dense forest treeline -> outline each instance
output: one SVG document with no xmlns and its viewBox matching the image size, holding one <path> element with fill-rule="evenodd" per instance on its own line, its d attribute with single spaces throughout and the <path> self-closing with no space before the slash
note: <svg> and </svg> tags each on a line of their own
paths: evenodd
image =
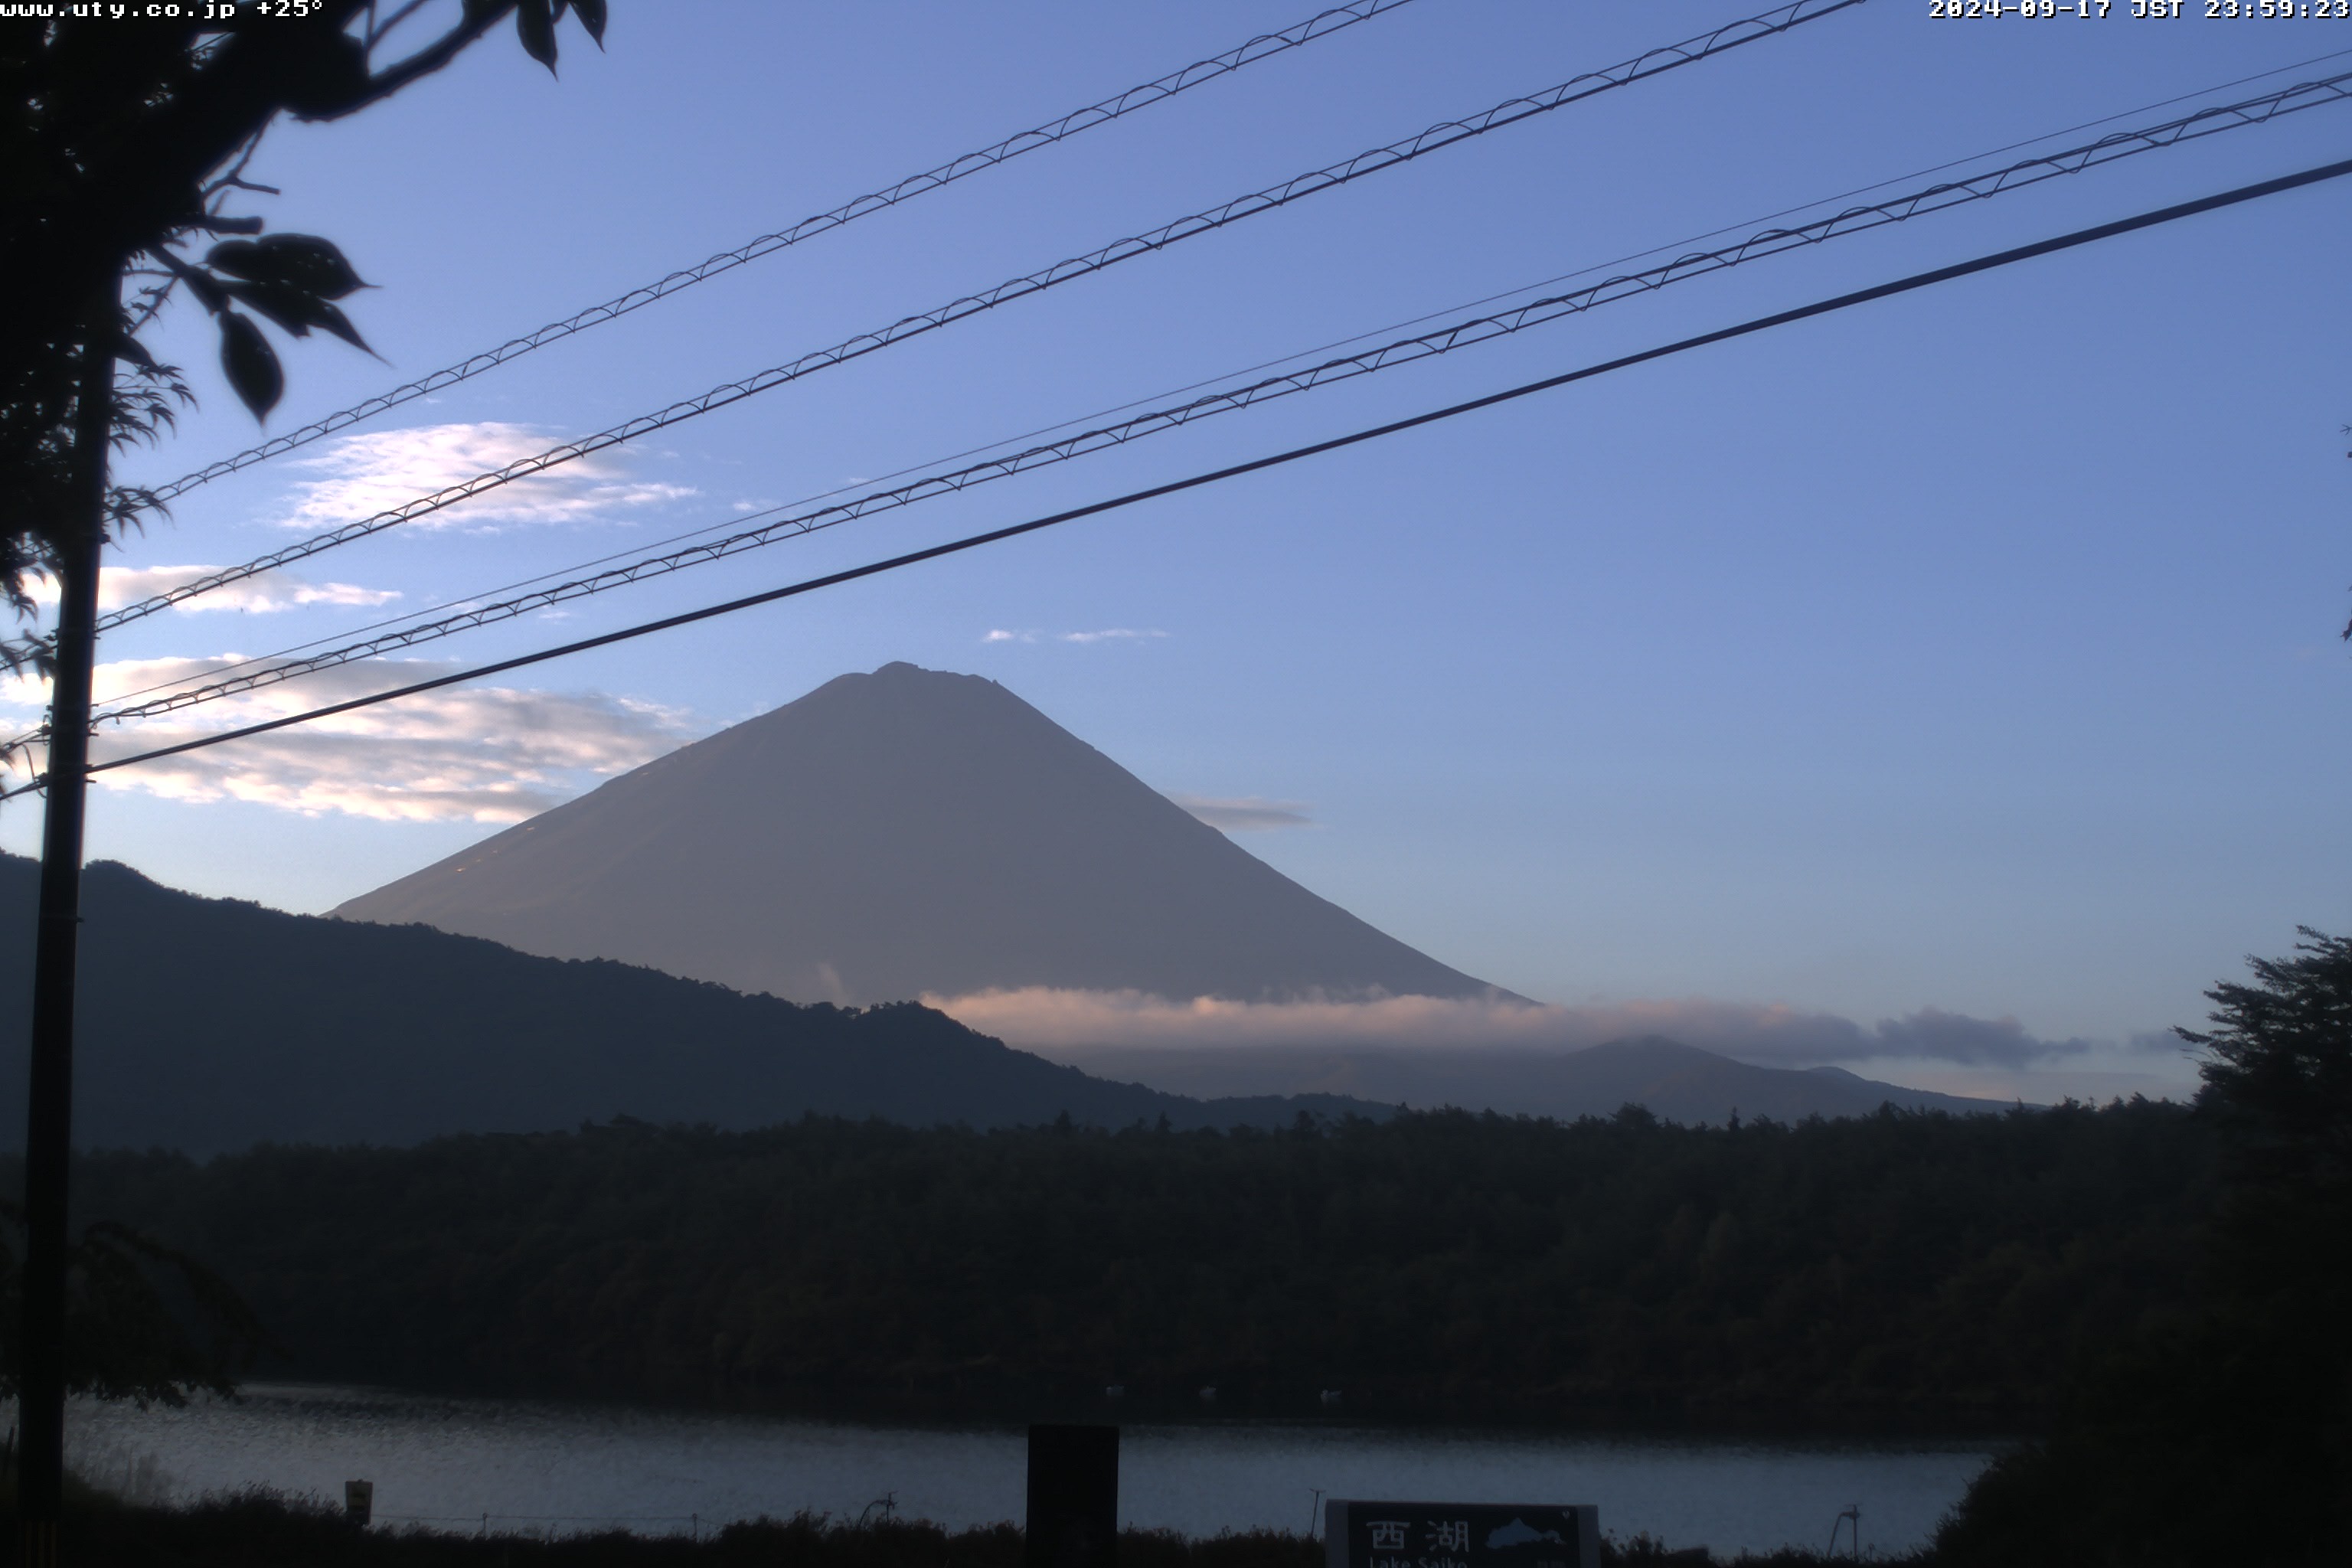
<svg viewBox="0 0 2352 1568">
<path fill-rule="evenodd" d="M 1663 1123 L 1636 1109 L 1569 1124 L 1444 1111 L 1271 1132 L 1050 1128 L 982 1132 L 816 1119 L 749 1133 L 619 1122 L 570 1133 L 459 1136 L 408 1149 L 264 1147 L 201 1163 L 169 1152 L 88 1156 L 73 1179 L 84 1213 L 130 1223 L 205 1260 L 244 1294 L 291 1357 L 279 1372 L 481 1392 L 543 1384 L 619 1393 L 743 1392 L 915 1408 L 1094 1398 L 1117 1383 L 1139 1404 L 1217 1385 L 1224 1406 L 1286 1409 L 1338 1388 L 1352 1411 L 1555 1414 L 1596 1404 L 2016 1418 L 2039 1409 L 2084 1353 L 2181 1308 L 2214 1167 L 2208 1130 L 2179 1106 L 2141 1102 L 1983 1117 L 1888 1110 L 1874 1118 L 1699 1129 Z"/>
<path fill-rule="evenodd" d="M 1520 1413 L 1574 1420 L 1600 1403 L 1852 1421 L 1869 1411 L 2027 1421 L 2043 1436 L 2000 1455 L 1972 1485 L 1918 1560 L 1953 1568 L 2352 1563 L 2352 942 L 2305 929 L 2291 957 L 2251 960 L 2252 981 L 2214 986 L 2193 1108 L 2137 1101 L 1984 1117 L 1887 1108 L 1866 1119 L 1680 1127 L 1634 1107 L 1570 1123 L 1450 1111 L 1231 1132 L 1055 1125 L 986 1132 L 813 1117 L 752 1132 L 623 1121 L 566 1133 L 472 1134 L 402 1149 L 265 1145 L 202 1163 L 178 1152 L 96 1153 L 80 1161 L 79 1296 L 91 1386 L 165 1397 L 210 1383 L 255 1336 L 235 1290 L 278 1332 L 287 1372 L 489 1393 L 551 1384 L 609 1394 L 747 1393 L 949 1411 L 981 1399 L 1044 1415 L 1115 1383 L 1165 1402 L 1213 1383 L 1235 1405 L 1273 1409 L 1339 1386 L 1352 1415 Z M 146 1519 L 104 1561 L 213 1561 L 186 1546 L 226 1518 L 200 1510 Z M 205 1352 L 164 1310 L 158 1282 L 227 1336 Z M 0 1203 L 0 1310 L 18 1286 Z M 278 1505 L 289 1549 L 310 1526 Z M 15 1353 L 0 1327 L 0 1387 Z"/>
<path fill-rule="evenodd" d="M 2073 1568 L 2081 1563 L 2312 1565 L 2352 1563 L 2352 940 L 2304 928 L 2292 956 L 2250 959 L 2251 981 L 2214 986 L 2209 1031 L 2180 1031 L 2202 1057 L 2194 1122 L 2212 1140 L 2211 1195 L 2195 1222 L 2196 1254 L 2186 1311 L 2156 1313 L 2126 1325 L 2063 1387 L 2046 1439 L 2002 1456 L 1977 1481 L 1937 1536 L 1937 1561 L 2011 1568 Z"/>
</svg>

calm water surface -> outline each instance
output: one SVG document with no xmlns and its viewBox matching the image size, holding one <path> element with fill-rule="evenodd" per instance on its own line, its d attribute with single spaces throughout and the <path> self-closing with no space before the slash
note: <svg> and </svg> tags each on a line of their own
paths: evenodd
<svg viewBox="0 0 2352 1568">
<path fill-rule="evenodd" d="M 1022 1517 L 1026 1436 L 1020 1427 L 855 1425 L 790 1417 L 528 1401 L 446 1399 L 352 1387 L 251 1385 L 242 1405 L 204 1402 L 178 1411 L 77 1405 L 69 1415 L 69 1444 L 81 1471 L 162 1500 L 256 1484 L 339 1500 L 345 1479 L 373 1479 L 377 1519 L 561 1531 L 623 1523 L 644 1531 L 686 1530 L 803 1509 L 855 1518 L 872 1500 L 894 1493 L 898 1514 L 956 1528 Z M 1122 1435 L 1120 1500 L 1124 1523 L 1205 1536 L 1224 1529 L 1308 1527 L 1317 1489 L 1339 1497 L 1598 1503 L 1604 1531 L 1727 1551 L 1825 1543 L 1838 1511 L 1859 1502 L 1864 1545 L 1895 1552 L 1921 1543 L 2000 1446 L 1982 1439 L 1766 1439 L 1420 1429 L 1241 1421 L 1127 1426 Z"/>
</svg>

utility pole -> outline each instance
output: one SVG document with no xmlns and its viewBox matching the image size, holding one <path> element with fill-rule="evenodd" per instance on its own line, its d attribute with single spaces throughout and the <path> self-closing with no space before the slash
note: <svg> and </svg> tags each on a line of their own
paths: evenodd
<svg viewBox="0 0 2352 1568">
<path fill-rule="evenodd" d="M 114 347 L 120 326 L 118 267 L 87 310 L 75 409 L 67 512 L 54 544 L 60 596 L 52 657 L 52 695 L 47 729 L 46 802 L 33 991 L 25 1181 L 27 1226 L 21 1331 L 19 1504 L 25 1568 L 56 1568 L 63 1481 L 68 1160 L 70 1151 L 75 992 L 98 594 L 112 427 Z"/>
</svg>

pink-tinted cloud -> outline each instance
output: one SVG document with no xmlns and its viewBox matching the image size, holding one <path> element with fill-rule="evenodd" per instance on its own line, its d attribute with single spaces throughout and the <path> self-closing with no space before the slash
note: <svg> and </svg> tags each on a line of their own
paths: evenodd
<svg viewBox="0 0 2352 1568">
<path fill-rule="evenodd" d="M 1470 1047 L 1559 1051 L 1654 1035 L 1759 1064 L 1799 1067 L 1896 1058 L 2016 1068 L 2094 1050 L 2092 1041 L 2040 1041 L 2011 1019 L 1987 1021 L 1931 1009 L 1868 1027 L 1834 1014 L 1789 1006 L 1691 998 L 1570 1007 L 1491 998 L 1388 997 L 1367 1001 L 1241 1002 L 1205 997 L 1177 1001 L 1132 991 L 1096 992 L 1033 988 L 924 999 L 971 1026 L 1018 1046 L 1066 1054 L 1100 1048 L 1239 1048 L 1269 1046 L 1399 1049 Z"/>
</svg>

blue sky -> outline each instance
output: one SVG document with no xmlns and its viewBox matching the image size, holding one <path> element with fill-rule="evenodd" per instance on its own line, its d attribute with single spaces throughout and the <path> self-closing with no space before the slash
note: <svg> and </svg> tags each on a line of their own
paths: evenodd
<svg viewBox="0 0 2352 1568">
<path fill-rule="evenodd" d="M 89 848 L 195 890 L 318 910 L 436 859 L 657 752 L 892 658 L 990 675 L 1171 795 L 1276 805 L 1308 825 L 1245 833 L 1252 852 L 1397 936 L 1514 992 L 1570 1006 L 1782 1008 L 1849 1019 L 2012 1018 L 2017 1038 L 2096 1047 L 1963 1061 L 1889 1045 L 1886 1075 L 2005 1093 L 2182 1082 L 2179 1055 L 2125 1043 L 2202 1016 L 2200 991 L 2309 926 L 2348 927 L 2346 702 L 2347 329 L 2348 182 L 2304 191 L 1676 358 L 1317 460 L 270 743 L 218 747 L 184 769 L 123 770 L 93 803 Z M 107 639 L 117 689 L 230 653 L 250 656 L 879 476 L 1723 228 L 1964 159 L 1961 173 L 2342 70 L 2352 47 L 2352 20 L 1931 19 L 1925 0 L 1877 0 L 848 363 L 442 518 L 319 557 L 233 608 L 153 616 Z M 389 367 L 327 341 L 291 345 L 280 431 L 945 159 L 1308 15 L 1304 4 L 650 6 L 628 0 L 599 56 L 568 26 L 559 82 L 501 37 L 401 98 L 341 126 L 280 126 L 252 168 L 271 227 L 334 237 L 376 289 L 348 303 Z M 240 562 L 415 485 L 580 435 L 1301 172 L 1751 13 L 1740 4 L 1415 4 L 751 267 L 184 499 L 115 559 L 135 570 Z M 1316 439 L 1922 268 L 2347 156 L 2352 105 L 2312 110 L 1634 299 L 1558 324 L 415 650 L 434 669 L 523 651 Z M 256 427 L 220 384 L 202 324 L 178 316 L 158 337 L 205 396 L 178 437 L 121 471 L 161 480 L 252 443 Z M 226 721 L 394 679 L 355 668 L 175 723 Z M 32 847 L 37 811 L 0 811 L 0 844 Z M 1990 159 L 1977 154 L 2116 114 L 2112 122 Z"/>
</svg>

